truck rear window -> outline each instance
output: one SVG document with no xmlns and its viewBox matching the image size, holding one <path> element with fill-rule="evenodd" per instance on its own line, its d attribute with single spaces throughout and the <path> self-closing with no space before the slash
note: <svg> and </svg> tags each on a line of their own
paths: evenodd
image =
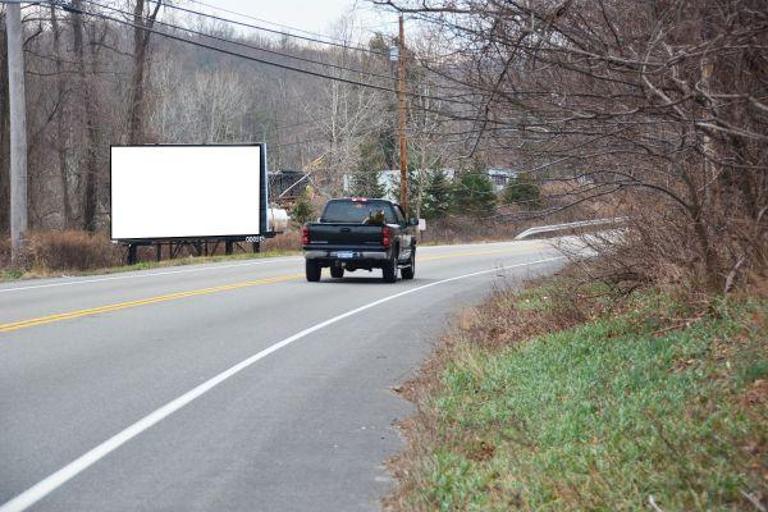
<svg viewBox="0 0 768 512">
<path fill-rule="evenodd" d="M 392 206 L 388 202 L 375 200 L 371 201 L 346 201 L 332 201 L 328 202 L 321 218 L 322 222 L 333 223 L 362 223 L 372 215 L 378 212 L 383 212 L 386 223 L 397 223 Z"/>
</svg>

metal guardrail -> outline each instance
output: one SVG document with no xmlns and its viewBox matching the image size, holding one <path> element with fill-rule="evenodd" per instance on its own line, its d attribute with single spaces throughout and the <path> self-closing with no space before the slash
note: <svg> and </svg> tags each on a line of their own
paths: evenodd
<svg viewBox="0 0 768 512">
<path fill-rule="evenodd" d="M 542 226 L 530 228 L 515 236 L 514 240 L 522 240 L 534 235 L 538 234 L 554 232 L 584 227 L 612 224 L 620 224 L 627 221 L 629 217 L 615 217 L 617 218 L 601 219 L 575 222 Z"/>
</svg>

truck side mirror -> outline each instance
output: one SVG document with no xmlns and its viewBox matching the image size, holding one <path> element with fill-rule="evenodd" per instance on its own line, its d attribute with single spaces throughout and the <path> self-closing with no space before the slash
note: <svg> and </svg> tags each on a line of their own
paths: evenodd
<svg viewBox="0 0 768 512">
<path fill-rule="evenodd" d="M 419 224 L 419 219 L 417 218 L 410 218 L 408 221 L 408 226 L 418 226 Z"/>
</svg>

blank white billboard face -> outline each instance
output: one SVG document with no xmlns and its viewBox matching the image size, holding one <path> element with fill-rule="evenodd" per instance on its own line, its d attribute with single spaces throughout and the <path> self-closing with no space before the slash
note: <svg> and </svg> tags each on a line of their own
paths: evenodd
<svg viewBox="0 0 768 512">
<path fill-rule="evenodd" d="M 111 148 L 112 239 L 140 239 L 245 235 L 260 235 L 261 157 L 259 146 L 130 146 Z"/>
</svg>

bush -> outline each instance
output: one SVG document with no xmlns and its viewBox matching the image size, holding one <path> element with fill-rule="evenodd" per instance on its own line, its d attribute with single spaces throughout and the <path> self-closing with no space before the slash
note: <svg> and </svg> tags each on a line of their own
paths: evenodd
<svg viewBox="0 0 768 512">
<path fill-rule="evenodd" d="M 422 211 L 423 216 L 428 219 L 440 219 L 445 217 L 450 211 L 454 209 L 454 187 L 443 170 L 436 170 L 429 173 L 427 183 L 424 192 L 424 197 Z"/>
<path fill-rule="evenodd" d="M 455 197 L 456 208 L 461 210 L 461 213 L 465 213 L 477 217 L 489 217 L 495 212 L 496 206 L 496 195 L 494 191 L 493 185 L 487 175 L 476 172 L 470 172 L 464 174 L 460 177 L 456 187 Z"/>
<path fill-rule="evenodd" d="M 297 251 L 301 250 L 301 236 L 300 231 L 287 231 L 277 235 L 273 238 L 267 239 L 262 245 L 263 251 Z"/>
<path fill-rule="evenodd" d="M 523 173 L 519 177 L 509 180 L 504 190 L 503 199 L 504 203 L 509 205 L 516 204 L 527 210 L 537 209 L 541 207 L 540 200 L 540 191 L 538 186 L 527 174 Z"/>
<path fill-rule="evenodd" d="M 291 212 L 291 219 L 296 226 L 301 226 L 312 219 L 315 215 L 314 207 L 311 200 L 312 198 L 312 192 L 311 187 L 306 186 L 300 195 Z"/>
<path fill-rule="evenodd" d="M 111 243 L 106 233 L 97 233 L 93 234 L 82 231 L 60 231 L 33 232 L 29 235 L 28 244 L 28 263 L 33 269 L 44 270 L 76 270 L 80 271 L 113 266 L 121 264 L 122 258 L 122 251 L 115 245 Z"/>
</svg>

